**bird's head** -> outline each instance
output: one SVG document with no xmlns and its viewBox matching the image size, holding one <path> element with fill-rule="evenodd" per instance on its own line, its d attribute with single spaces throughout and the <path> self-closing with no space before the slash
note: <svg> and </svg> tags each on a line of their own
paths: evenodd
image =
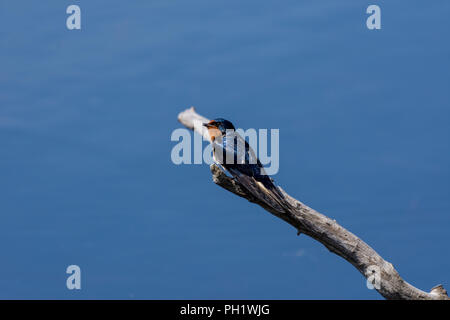
<svg viewBox="0 0 450 320">
<path fill-rule="evenodd" d="M 235 128 L 231 122 L 222 118 L 219 118 L 212 120 L 207 123 L 202 124 L 209 129 L 207 130 L 211 133 L 213 133 L 218 130 L 222 136 L 223 135 L 226 134 L 227 129 L 228 130 L 235 130 Z"/>
</svg>

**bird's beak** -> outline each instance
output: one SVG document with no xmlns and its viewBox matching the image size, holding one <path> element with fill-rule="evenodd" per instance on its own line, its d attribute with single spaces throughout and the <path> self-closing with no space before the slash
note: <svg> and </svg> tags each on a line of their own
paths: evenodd
<svg viewBox="0 0 450 320">
<path fill-rule="evenodd" d="M 204 126 L 207 128 L 214 128 L 217 127 L 213 124 L 209 123 L 203 123 L 203 127 Z"/>
</svg>

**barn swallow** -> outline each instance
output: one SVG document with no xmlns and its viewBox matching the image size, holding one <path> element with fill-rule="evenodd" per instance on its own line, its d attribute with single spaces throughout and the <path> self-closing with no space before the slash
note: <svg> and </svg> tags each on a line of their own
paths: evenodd
<svg viewBox="0 0 450 320">
<path fill-rule="evenodd" d="M 247 141 L 236 132 L 233 124 L 229 121 L 222 118 L 218 118 L 203 124 L 208 130 L 210 141 L 213 151 L 213 159 L 230 173 L 236 181 L 240 183 L 248 192 L 266 204 L 279 210 L 286 207 L 286 202 L 282 194 L 274 184 L 272 179 L 265 173 L 264 168 Z"/>
</svg>

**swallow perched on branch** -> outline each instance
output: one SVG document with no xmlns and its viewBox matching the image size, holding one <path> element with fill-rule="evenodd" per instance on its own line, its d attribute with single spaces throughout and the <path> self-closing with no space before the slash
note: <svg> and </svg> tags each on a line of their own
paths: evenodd
<svg viewBox="0 0 450 320">
<path fill-rule="evenodd" d="M 281 211 L 288 205 L 280 191 L 274 184 L 272 179 L 266 174 L 262 165 L 247 141 L 236 132 L 233 124 L 229 121 L 221 118 L 218 118 L 203 124 L 208 130 L 210 141 L 212 145 L 214 161 L 227 170 L 239 184 L 243 186 L 246 190 L 256 198 L 271 207 Z"/>
</svg>

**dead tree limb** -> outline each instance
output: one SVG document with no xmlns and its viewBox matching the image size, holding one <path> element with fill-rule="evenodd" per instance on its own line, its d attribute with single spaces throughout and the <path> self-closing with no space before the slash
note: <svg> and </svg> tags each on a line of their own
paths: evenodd
<svg viewBox="0 0 450 320">
<path fill-rule="evenodd" d="M 340 225 L 335 221 L 316 211 L 290 196 L 279 187 L 293 209 L 280 211 L 268 206 L 257 199 L 254 195 L 250 194 L 233 179 L 226 175 L 217 165 L 213 164 L 210 168 L 212 173 L 213 180 L 216 184 L 240 197 L 244 198 L 262 207 L 269 212 L 287 222 L 297 229 L 299 233 L 305 234 L 320 242 L 332 252 L 343 258 L 350 263 L 362 274 L 371 281 L 375 279 L 375 288 L 385 299 L 444 300 L 449 300 L 447 293 L 442 285 L 435 286 L 429 293 L 416 288 L 402 279 L 392 264 L 385 260 L 373 249 L 363 241 Z M 201 123 L 209 120 L 197 114 L 193 107 L 178 114 L 178 119 L 184 126 L 197 132 L 207 138 L 208 133 L 200 126 L 195 125 L 196 122 Z M 380 282 L 376 283 L 377 275 Z"/>
</svg>

